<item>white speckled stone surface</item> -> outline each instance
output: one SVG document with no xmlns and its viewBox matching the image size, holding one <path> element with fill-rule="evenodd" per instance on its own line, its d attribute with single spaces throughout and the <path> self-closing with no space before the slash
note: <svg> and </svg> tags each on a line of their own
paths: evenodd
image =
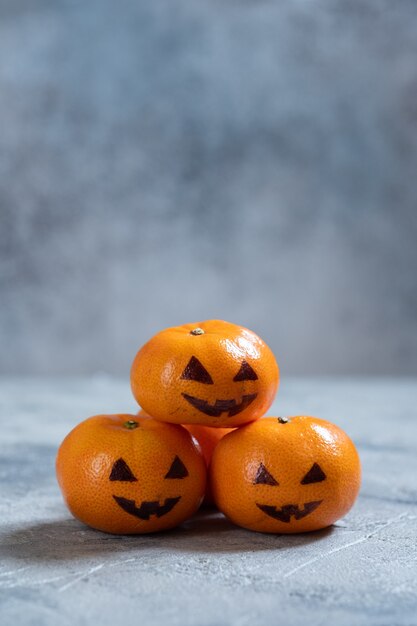
<svg viewBox="0 0 417 626">
<path fill-rule="evenodd" d="M 128 384 L 104 377 L 81 380 L 36 379 L 3 379 L 0 383 L 1 428 L 0 471 L 1 502 L 0 620 L 3 625 L 123 624 L 202 626 L 277 624 L 369 626 L 409 626 L 416 624 L 417 604 L 417 453 L 417 382 L 412 380 L 375 379 L 369 380 L 296 379 L 284 380 L 272 414 L 310 413 L 334 421 L 349 433 L 358 446 L 363 464 L 363 486 L 358 502 L 348 516 L 329 529 L 316 533 L 289 537 L 256 534 L 237 528 L 215 512 L 204 512 L 172 532 L 152 536 L 116 537 L 93 531 L 72 518 L 64 506 L 54 476 L 54 459 L 57 447 L 68 430 L 85 417 L 99 412 L 134 411 Z"/>
</svg>

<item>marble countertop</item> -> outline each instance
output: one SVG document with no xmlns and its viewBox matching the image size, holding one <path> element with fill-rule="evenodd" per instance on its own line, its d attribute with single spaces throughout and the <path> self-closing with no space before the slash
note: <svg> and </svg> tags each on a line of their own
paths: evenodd
<svg viewBox="0 0 417 626">
<path fill-rule="evenodd" d="M 358 446 L 363 465 L 363 486 L 357 503 L 349 514 L 329 529 L 305 535 L 283 536 L 262 535 L 237 528 L 215 511 L 203 511 L 174 531 L 152 536 L 117 537 L 91 530 L 72 518 L 63 503 L 55 478 L 54 459 L 59 442 L 78 421 L 101 412 L 132 412 L 136 410 L 127 382 L 101 376 L 85 379 L 0 379 L 0 623 L 5 624 L 30 625 L 99 624 L 204 626 L 276 624 L 371 626 L 410 626 L 417 623 L 417 380 L 405 379 L 284 379 L 270 415 L 312 414 L 335 422 L 347 431 Z"/>
</svg>

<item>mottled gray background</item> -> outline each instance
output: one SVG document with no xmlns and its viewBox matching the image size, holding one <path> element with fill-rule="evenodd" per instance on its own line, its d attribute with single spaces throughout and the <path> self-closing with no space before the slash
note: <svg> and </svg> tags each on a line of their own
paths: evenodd
<svg viewBox="0 0 417 626">
<path fill-rule="evenodd" d="M 126 376 L 136 349 L 153 333 L 165 326 L 212 317 L 224 318 L 252 327 L 272 345 L 284 374 L 417 374 L 417 2 L 406 0 L 263 0 L 175 0 L 129 1 L 0 0 L 0 373 L 21 374 L 112 372 Z"/>
</svg>

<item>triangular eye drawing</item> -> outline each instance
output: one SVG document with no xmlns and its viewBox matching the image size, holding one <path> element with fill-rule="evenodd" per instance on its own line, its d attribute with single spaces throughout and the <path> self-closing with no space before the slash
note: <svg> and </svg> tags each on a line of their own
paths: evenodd
<svg viewBox="0 0 417 626">
<path fill-rule="evenodd" d="M 257 380 L 258 378 L 257 374 L 256 373 L 252 367 L 245 361 L 243 361 L 240 368 L 238 372 L 233 379 L 235 382 L 247 380 Z"/>
<path fill-rule="evenodd" d="M 279 485 L 279 484 L 266 468 L 263 463 L 260 463 L 256 475 L 254 479 L 253 484 L 266 484 L 271 486 L 275 486 Z"/>
<path fill-rule="evenodd" d="M 131 470 L 125 461 L 120 457 L 113 465 L 111 473 L 109 479 L 111 481 L 124 481 L 133 482 L 138 480 L 136 478 L 133 474 Z"/>
<path fill-rule="evenodd" d="M 167 479 L 181 479 L 187 477 L 189 474 L 187 469 L 179 457 L 176 455 L 169 470 L 164 478 Z"/>
<path fill-rule="evenodd" d="M 301 481 L 301 484 L 308 484 L 325 481 L 326 475 L 318 464 L 314 463 L 308 472 Z"/>
<path fill-rule="evenodd" d="M 201 363 L 195 356 L 192 356 L 184 370 L 181 376 L 181 379 L 191 380 L 205 384 L 213 384 L 213 381 L 209 373 Z"/>
</svg>

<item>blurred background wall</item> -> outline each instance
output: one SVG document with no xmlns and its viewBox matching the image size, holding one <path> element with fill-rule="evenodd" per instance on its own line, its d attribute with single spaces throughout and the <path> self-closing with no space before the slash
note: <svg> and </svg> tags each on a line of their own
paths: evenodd
<svg viewBox="0 0 417 626">
<path fill-rule="evenodd" d="M 136 349 L 161 327 L 216 317 L 240 323 L 257 331 L 276 352 L 284 374 L 417 374 L 417 3 L 407 0 L 259 0 L 131 0 L 0 0 L 0 372 L 8 374 L 81 374 L 102 371 L 126 376 Z"/>
</svg>

